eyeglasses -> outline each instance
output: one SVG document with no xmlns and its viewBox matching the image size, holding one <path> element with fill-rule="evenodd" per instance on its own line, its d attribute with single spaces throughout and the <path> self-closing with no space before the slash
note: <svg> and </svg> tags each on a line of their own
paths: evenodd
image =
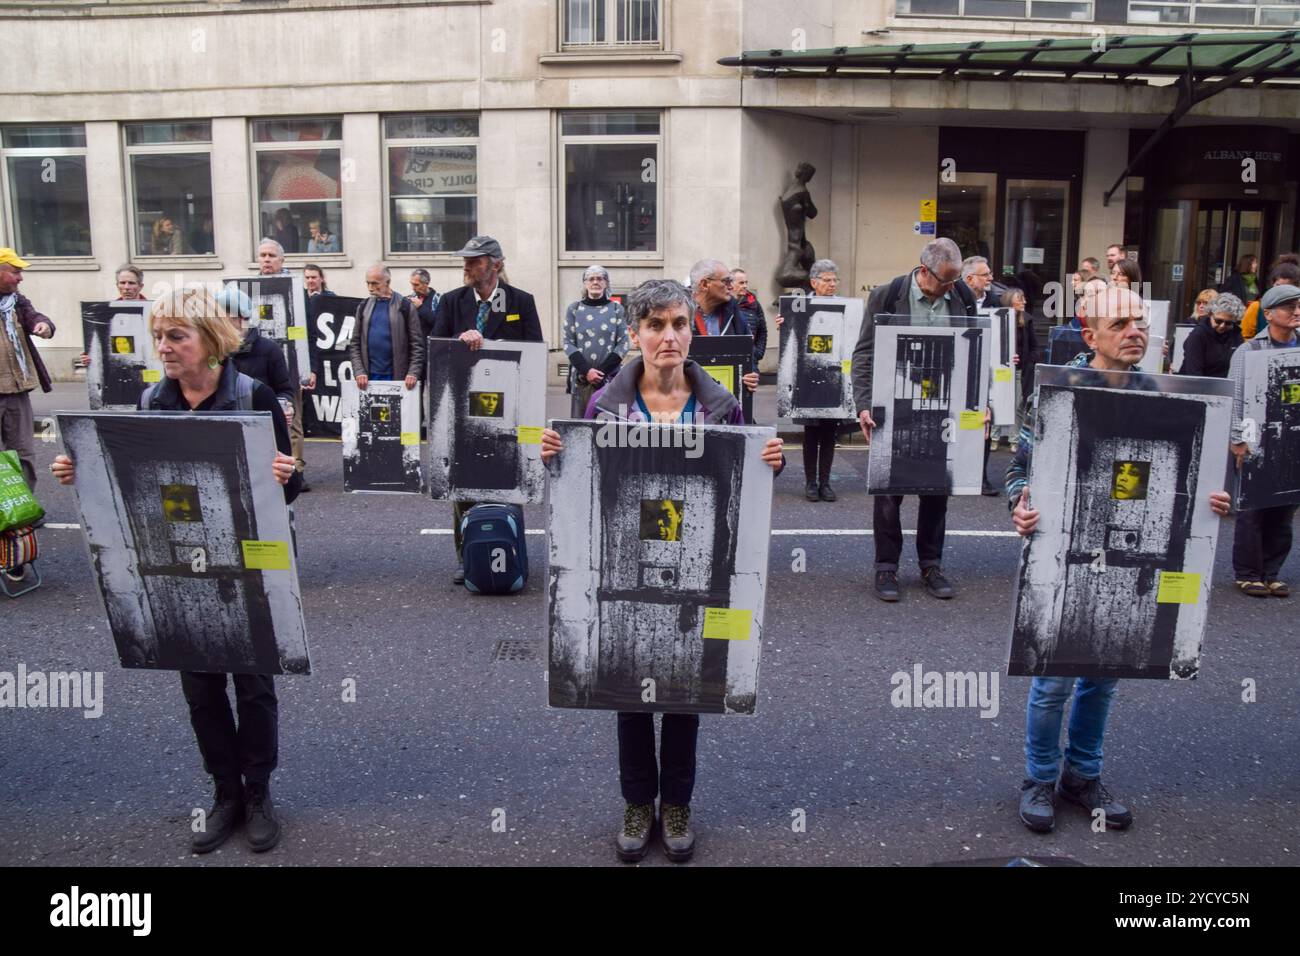
<svg viewBox="0 0 1300 956">
<path fill-rule="evenodd" d="M 731 286 L 733 283 L 733 279 L 729 276 L 724 277 L 714 277 L 714 281 L 719 282 L 725 286 Z"/>
<path fill-rule="evenodd" d="M 1293 300 L 1272 306 L 1268 311 L 1273 312 L 1279 312 L 1287 314 L 1293 314 L 1300 309 L 1300 300 Z"/>
<path fill-rule="evenodd" d="M 1229 318 L 1222 318 L 1218 316 L 1211 316 L 1211 322 L 1217 326 L 1234 326 L 1239 324 L 1237 321 Z"/>
</svg>

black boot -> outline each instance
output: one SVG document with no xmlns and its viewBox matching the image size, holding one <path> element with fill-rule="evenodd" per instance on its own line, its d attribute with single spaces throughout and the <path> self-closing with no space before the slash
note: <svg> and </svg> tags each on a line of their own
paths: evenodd
<svg viewBox="0 0 1300 956">
<path fill-rule="evenodd" d="M 204 854 L 213 851 L 223 844 L 233 833 L 243 818 L 244 809 L 242 788 L 238 781 L 225 781 L 217 780 L 215 784 L 215 796 L 214 805 L 203 820 L 203 830 L 192 835 L 191 846 L 193 853 Z"/>
<path fill-rule="evenodd" d="M 263 783 L 248 783 L 245 796 L 246 812 L 245 834 L 249 847 L 255 852 L 265 852 L 276 846 L 280 840 L 281 828 L 269 792 L 268 784 Z"/>
</svg>

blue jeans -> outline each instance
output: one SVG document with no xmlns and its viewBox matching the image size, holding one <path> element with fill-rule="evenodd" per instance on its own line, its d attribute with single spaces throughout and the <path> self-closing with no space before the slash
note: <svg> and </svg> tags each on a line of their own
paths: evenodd
<svg viewBox="0 0 1300 956">
<path fill-rule="evenodd" d="M 1118 679 L 1099 679 L 1064 677 L 1039 677 L 1032 680 L 1028 699 L 1025 748 L 1027 777 L 1039 783 L 1053 783 L 1058 777 L 1061 756 L 1060 733 L 1065 703 L 1073 687 L 1074 695 L 1068 730 L 1068 744 L 1064 755 L 1069 770 L 1077 776 L 1090 779 L 1100 777 L 1103 759 L 1102 744 L 1110 706 L 1118 685 Z"/>
</svg>

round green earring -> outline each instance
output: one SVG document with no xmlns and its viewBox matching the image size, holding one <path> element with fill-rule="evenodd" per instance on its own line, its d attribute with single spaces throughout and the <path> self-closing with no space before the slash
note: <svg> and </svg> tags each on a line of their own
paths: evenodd
<svg viewBox="0 0 1300 956">
<path fill-rule="evenodd" d="M 210 369 L 215 369 L 219 367 L 220 363 L 218 359 L 214 356 L 210 356 L 207 364 Z"/>
</svg>

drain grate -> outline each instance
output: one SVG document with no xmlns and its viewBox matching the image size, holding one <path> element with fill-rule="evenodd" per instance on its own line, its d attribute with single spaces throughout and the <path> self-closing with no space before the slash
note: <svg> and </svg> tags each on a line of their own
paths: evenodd
<svg viewBox="0 0 1300 956">
<path fill-rule="evenodd" d="M 533 661 L 538 659 L 540 643 L 536 641 L 504 639 L 496 642 L 494 646 L 491 658 L 491 662 L 506 661 Z"/>
</svg>

